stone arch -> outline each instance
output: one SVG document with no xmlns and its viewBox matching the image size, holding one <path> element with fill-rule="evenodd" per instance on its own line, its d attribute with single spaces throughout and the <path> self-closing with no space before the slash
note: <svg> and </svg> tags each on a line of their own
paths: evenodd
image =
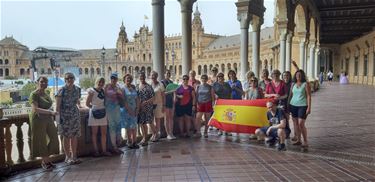
<svg viewBox="0 0 375 182">
<path fill-rule="evenodd" d="M 25 75 L 25 70 L 26 69 L 22 68 L 20 70 L 20 75 L 23 76 Z"/>
<path fill-rule="evenodd" d="M 122 66 L 121 71 L 122 69 L 122 73 L 123 75 L 127 74 L 127 70 L 126 66 Z"/>
<path fill-rule="evenodd" d="M 276 13 L 275 13 L 278 20 L 287 20 L 288 14 L 287 5 L 286 0 L 277 0 L 276 3 Z"/>
<path fill-rule="evenodd" d="M 147 75 L 150 76 L 151 72 L 151 67 L 147 67 Z M 158 73 L 160 75 L 163 73 Z"/>
<path fill-rule="evenodd" d="M 309 33 L 310 37 L 309 38 L 310 42 L 315 41 L 317 40 L 317 36 L 316 23 L 315 18 L 311 17 L 310 20 Z"/>
<path fill-rule="evenodd" d="M 178 70 L 180 77 L 182 74 L 182 65 L 179 65 Z"/>
<path fill-rule="evenodd" d="M 237 74 L 238 70 L 237 63 L 234 63 L 233 66 L 233 68 Z"/>
<path fill-rule="evenodd" d="M 112 72 L 112 68 L 109 66 L 107 70 L 108 70 L 108 73 L 106 74 L 110 75 Z"/>
<path fill-rule="evenodd" d="M 200 65 L 198 65 L 198 75 L 201 75 L 202 73 L 202 66 Z M 206 66 L 206 65 L 205 64 L 205 66 Z"/>
<path fill-rule="evenodd" d="M 300 33 L 305 33 L 307 32 L 306 23 L 306 15 L 305 10 L 301 4 L 298 4 L 295 9 L 294 15 L 295 31 L 295 32 Z"/>
</svg>

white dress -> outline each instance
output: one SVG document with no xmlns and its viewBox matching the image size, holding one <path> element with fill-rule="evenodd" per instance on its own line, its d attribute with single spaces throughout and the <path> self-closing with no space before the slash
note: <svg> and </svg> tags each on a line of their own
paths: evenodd
<svg viewBox="0 0 375 182">
<path fill-rule="evenodd" d="M 105 118 L 98 119 L 94 118 L 92 114 L 92 110 L 99 109 L 103 109 L 105 108 L 104 103 L 104 99 L 100 99 L 98 96 L 98 92 L 96 91 L 92 88 L 91 88 L 88 90 L 89 94 L 93 94 L 92 101 L 91 103 L 92 107 L 89 112 L 89 115 L 88 126 L 104 126 L 108 125 L 107 116 L 103 117 Z"/>
</svg>

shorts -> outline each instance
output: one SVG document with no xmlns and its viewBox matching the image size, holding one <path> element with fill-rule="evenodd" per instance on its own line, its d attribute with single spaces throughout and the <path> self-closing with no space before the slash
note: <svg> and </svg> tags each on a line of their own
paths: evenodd
<svg viewBox="0 0 375 182">
<path fill-rule="evenodd" d="M 333 79 L 333 77 L 328 77 L 328 81 L 332 81 Z"/>
<path fill-rule="evenodd" d="M 306 119 L 307 117 L 306 113 L 307 109 L 307 106 L 296 106 L 290 105 L 290 111 L 292 115 L 293 119 L 294 118 Z"/>
<path fill-rule="evenodd" d="M 175 113 L 177 117 L 181 117 L 187 115 L 187 116 L 191 116 L 193 115 L 192 108 L 192 104 L 190 104 L 192 103 L 185 105 L 182 106 L 177 103 L 175 106 Z"/>
<path fill-rule="evenodd" d="M 212 103 L 211 101 L 207 101 L 209 102 L 202 103 L 198 103 L 197 108 L 197 112 L 209 113 L 213 112 Z"/>
<path fill-rule="evenodd" d="M 169 109 L 173 109 L 173 94 L 166 94 L 165 99 L 165 107 Z"/>
<path fill-rule="evenodd" d="M 154 114 L 155 118 L 163 118 L 164 116 L 164 114 L 162 110 L 162 105 L 161 104 L 157 104 L 155 108 L 154 109 Z"/>
<path fill-rule="evenodd" d="M 267 136 L 273 139 L 279 138 L 278 137 L 277 128 L 273 128 L 275 129 L 271 129 L 270 134 Z M 269 127 L 263 127 L 259 129 L 261 130 L 259 131 L 262 131 L 266 136 L 267 131 Z M 288 131 L 288 129 L 284 129 L 285 131 L 286 136 L 289 136 L 290 132 L 290 128 Z"/>
</svg>

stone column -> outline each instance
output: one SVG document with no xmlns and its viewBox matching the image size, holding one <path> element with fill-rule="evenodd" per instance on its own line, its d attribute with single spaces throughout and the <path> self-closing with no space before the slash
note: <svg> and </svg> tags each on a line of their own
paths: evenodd
<svg viewBox="0 0 375 182">
<path fill-rule="evenodd" d="M 300 42 L 300 57 L 299 55 L 300 59 L 299 69 L 304 69 L 305 65 L 305 39 L 301 39 Z"/>
<path fill-rule="evenodd" d="M 291 71 L 291 61 L 292 57 L 291 59 L 292 51 L 292 41 L 293 33 L 291 32 L 289 32 L 287 36 L 286 45 L 286 58 L 285 71 Z"/>
<path fill-rule="evenodd" d="M 240 77 L 241 81 L 246 80 L 246 73 L 249 69 L 248 54 L 248 33 L 250 18 L 247 12 L 242 12 L 244 13 L 239 13 L 237 16 L 237 18 L 240 23 L 241 32 L 240 39 L 241 42 L 240 47 L 240 61 L 241 67 L 240 71 L 241 71 Z"/>
<path fill-rule="evenodd" d="M 152 59 L 153 65 L 153 70 L 155 70 L 159 75 L 158 79 L 159 78 L 160 80 L 164 78 L 164 51 L 164 42 L 165 44 L 164 37 L 164 9 L 165 1 L 163 0 L 152 0 L 153 22 L 153 61 Z"/>
<path fill-rule="evenodd" d="M 189 72 L 192 68 L 192 23 L 191 25 L 192 19 L 192 7 L 194 3 L 197 0 L 177 0 L 179 1 L 181 6 L 182 26 L 182 74 L 187 76 Z"/>
<path fill-rule="evenodd" d="M 251 31 L 252 37 L 252 71 L 254 72 L 255 76 L 259 78 L 259 69 L 260 51 L 260 27 L 261 23 L 259 17 L 255 16 L 253 16 L 251 24 L 252 26 L 252 33 Z"/>
<path fill-rule="evenodd" d="M 285 31 L 282 31 L 280 34 L 280 55 L 279 62 L 280 60 L 279 65 L 279 70 L 282 74 L 285 70 L 286 60 L 286 35 L 287 35 Z"/>
<path fill-rule="evenodd" d="M 310 56 L 308 68 L 308 76 L 310 81 L 313 81 L 311 80 L 315 79 L 314 74 L 314 65 L 315 57 L 314 59 L 315 51 L 315 44 L 312 44 L 310 47 Z"/>
<path fill-rule="evenodd" d="M 314 59 L 315 57 L 314 64 L 314 75 L 315 79 L 319 79 L 319 72 L 320 74 L 319 67 L 319 60 L 320 62 L 319 57 L 319 53 L 320 49 L 318 44 L 317 47 L 315 49 L 315 54 Z"/>
</svg>

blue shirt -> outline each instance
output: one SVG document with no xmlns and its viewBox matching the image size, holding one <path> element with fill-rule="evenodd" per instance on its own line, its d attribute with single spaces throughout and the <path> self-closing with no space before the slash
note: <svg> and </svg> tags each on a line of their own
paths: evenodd
<svg viewBox="0 0 375 182">
<path fill-rule="evenodd" d="M 231 79 L 230 81 L 229 79 L 228 84 L 231 86 L 232 90 L 232 99 L 239 100 L 243 99 L 242 98 L 242 93 L 233 88 L 232 89 L 232 84 L 233 85 L 238 88 L 238 89 L 243 90 L 242 87 L 242 85 L 240 81 L 238 80 L 234 81 L 234 83 Z"/>
</svg>

